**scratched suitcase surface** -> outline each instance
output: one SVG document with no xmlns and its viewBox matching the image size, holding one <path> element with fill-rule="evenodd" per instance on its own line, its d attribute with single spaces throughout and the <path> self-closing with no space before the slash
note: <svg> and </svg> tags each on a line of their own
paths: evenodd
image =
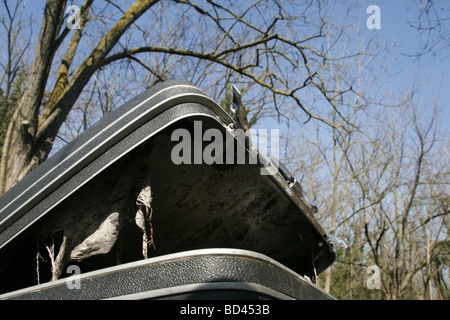
<svg viewBox="0 0 450 320">
<path fill-rule="evenodd" d="M 245 132 L 246 124 L 239 111 L 242 106 L 238 92 L 234 92 L 234 116 L 228 114 L 201 90 L 185 82 L 169 81 L 155 86 L 110 113 L 46 161 L 0 198 L 0 299 L 255 299 L 333 299 L 313 283 L 317 276 L 334 262 L 335 256 L 332 241 L 314 216 L 318 209 L 307 201 L 299 184 L 282 165 L 259 150 Z"/>
</svg>

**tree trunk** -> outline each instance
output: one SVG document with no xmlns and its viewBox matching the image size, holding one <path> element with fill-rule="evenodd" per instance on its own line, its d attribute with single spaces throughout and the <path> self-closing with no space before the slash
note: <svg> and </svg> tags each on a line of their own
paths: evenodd
<svg viewBox="0 0 450 320">
<path fill-rule="evenodd" d="M 27 82 L 27 87 L 9 124 L 3 148 L 2 159 L 0 167 L 0 193 L 5 192 L 34 168 L 39 164 L 38 159 L 43 156 L 36 152 L 35 137 L 37 130 L 37 120 L 49 73 L 51 64 L 55 51 L 55 43 L 62 23 L 65 5 L 65 1 L 61 0 L 48 0 L 44 10 L 44 15 L 29 78 Z"/>
</svg>

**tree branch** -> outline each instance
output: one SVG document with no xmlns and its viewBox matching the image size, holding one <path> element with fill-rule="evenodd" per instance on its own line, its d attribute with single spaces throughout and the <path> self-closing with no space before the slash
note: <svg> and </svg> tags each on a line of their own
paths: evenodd
<svg viewBox="0 0 450 320">
<path fill-rule="evenodd" d="M 331 127 L 337 128 L 343 126 L 334 124 L 327 120 L 310 112 L 301 102 L 299 98 L 294 93 L 304 87 L 298 87 L 288 92 L 276 88 L 272 85 L 264 81 L 267 77 L 267 74 L 264 78 L 260 78 L 254 74 L 246 70 L 246 67 L 240 67 L 234 64 L 230 63 L 214 54 L 210 53 L 205 53 L 188 50 L 174 48 L 160 47 L 140 47 L 122 52 L 110 56 L 98 62 L 93 68 L 97 69 L 118 60 L 131 57 L 132 56 L 141 53 L 166 53 L 174 55 L 186 56 L 209 61 L 219 64 L 248 78 L 249 78 L 261 86 L 272 91 L 273 93 L 278 95 L 292 98 L 296 103 L 308 116 L 324 123 Z M 272 37 L 267 37 L 264 42 L 272 40 Z M 237 46 L 233 51 L 235 52 L 241 49 Z M 248 44 L 244 46 L 246 49 L 252 47 Z M 263 43 L 262 41 L 257 41 L 257 45 Z M 253 46 L 257 46 L 254 42 Z"/>
</svg>

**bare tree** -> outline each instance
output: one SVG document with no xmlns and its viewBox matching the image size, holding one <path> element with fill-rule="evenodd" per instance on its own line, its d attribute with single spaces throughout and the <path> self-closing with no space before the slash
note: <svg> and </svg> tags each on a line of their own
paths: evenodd
<svg viewBox="0 0 450 320">
<path fill-rule="evenodd" d="M 413 5 L 413 10 L 417 12 L 417 20 L 409 22 L 410 26 L 415 30 L 419 36 L 420 42 L 420 46 L 416 53 L 406 53 L 409 55 L 419 58 L 426 55 L 439 56 L 449 48 L 450 44 L 450 32 L 447 30 L 450 22 L 450 10 L 447 3 L 445 1 L 433 0 L 416 0 Z M 447 59 L 449 56 L 443 56 L 442 59 Z"/>
<path fill-rule="evenodd" d="M 89 96 L 87 85 L 95 77 L 100 78 L 103 71 L 108 76 L 115 73 L 128 79 L 126 92 L 133 94 L 142 89 L 142 82 L 149 86 L 156 82 L 181 77 L 201 86 L 219 100 L 218 93 L 227 86 L 225 81 L 238 83 L 247 90 L 249 111 L 256 114 L 283 117 L 294 107 L 300 110 L 306 119 L 313 119 L 330 126 L 351 128 L 353 124 L 340 111 L 336 101 L 339 96 L 355 94 L 350 80 L 338 91 L 329 89 L 328 75 L 323 66 L 331 59 L 343 59 L 354 54 L 346 52 L 344 56 L 330 56 L 330 49 L 339 39 L 341 33 L 333 33 L 334 25 L 325 33 L 328 26 L 325 19 L 331 14 L 325 5 L 326 1 L 298 3 L 271 1 L 234 2 L 220 3 L 210 0 L 203 2 L 176 0 L 164 2 L 156 0 L 136 1 L 125 9 L 108 1 L 104 3 L 88 0 L 81 6 L 81 29 L 70 30 L 65 23 L 67 2 L 63 0 L 48 0 L 45 7 L 33 61 L 29 69 L 24 92 L 10 121 L 5 135 L 0 170 L 0 192 L 4 192 L 48 157 L 57 136 L 70 113 L 83 95 Z M 321 96 L 326 105 L 306 106 L 304 97 L 307 92 Z M 326 109 L 333 110 L 339 115 L 339 119 L 331 120 Z M 121 99 L 116 97 L 109 104 L 114 104 Z"/>
</svg>

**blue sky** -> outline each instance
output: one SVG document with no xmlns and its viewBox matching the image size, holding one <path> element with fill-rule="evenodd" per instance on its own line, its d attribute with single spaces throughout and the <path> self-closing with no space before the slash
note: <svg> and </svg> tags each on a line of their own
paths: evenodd
<svg viewBox="0 0 450 320">
<path fill-rule="evenodd" d="M 433 97 L 438 94 L 438 102 L 443 113 L 442 124 L 446 127 L 450 127 L 450 53 L 449 51 L 450 47 L 448 35 L 450 26 L 449 16 L 446 23 L 442 24 L 442 32 L 447 33 L 447 43 L 440 43 L 436 49 L 441 51 L 435 56 L 428 54 L 419 58 L 407 57 L 419 51 L 424 44 L 426 40 L 424 36 L 420 37 L 418 33 L 408 24 L 418 20 L 417 1 L 394 0 L 393 1 L 373 1 L 373 3 L 379 5 L 381 12 L 381 30 L 371 30 L 371 32 L 376 32 L 381 39 L 388 42 L 395 42 L 397 46 L 392 49 L 390 56 L 390 61 L 386 61 L 390 66 L 390 72 L 386 76 L 386 82 L 393 86 L 393 90 L 399 90 L 416 85 L 421 88 L 420 95 L 424 102 L 428 101 L 433 102 Z M 440 1 L 440 5 L 443 5 L 447 11 L 450 7 L 450 1 Z"/>
</svg>

